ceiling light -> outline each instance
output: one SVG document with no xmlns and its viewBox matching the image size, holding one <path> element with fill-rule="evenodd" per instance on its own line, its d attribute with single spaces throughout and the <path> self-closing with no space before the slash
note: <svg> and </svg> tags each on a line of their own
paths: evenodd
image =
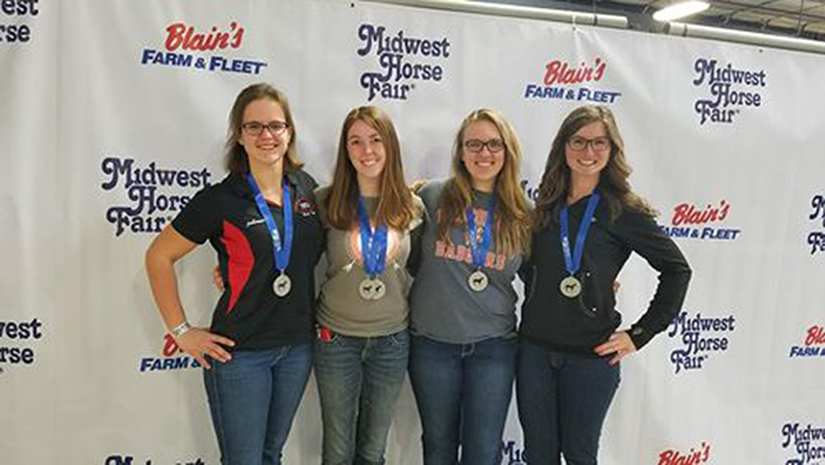
<svg viewBox="0 0 825 465">
<path fill-rule="evenodd" d="M 670 21 L 688 16 L 708 9 L 710 5 L 706 2 L 702 1 L 688 1 L 671 5 L 660 10 L 653 14 L 653 19 L 660 21 Z"/>
</svg>

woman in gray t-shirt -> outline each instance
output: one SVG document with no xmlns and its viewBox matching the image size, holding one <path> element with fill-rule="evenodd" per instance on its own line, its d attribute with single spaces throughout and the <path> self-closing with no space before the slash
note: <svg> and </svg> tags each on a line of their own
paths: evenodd
<svg viewBox="0 0 825 465">
<path fill-rule="evenodd" d="M 426 225 L 421 243 L 420 266 L 410 295 L 411 323 L 410 376 L 423 428 L 424 464 L 458 464 L 459 444 L 462 450 L 460 462 L 477 465 L 498 464 L 501 458 L 501 439 L 511 398 L 516 365 L 517 348 L 515 307 L 517 296 L 512 284 L 530 241 L 530 216 L 528 202 L 519 183 L 521 153 L 515 132 L 502 116 L 493 110 L 481 109 L 472 112 L 465 118 L 457 134 L 452 159 L 452 177 L 445 181 L 426 183 L 419 192 L 431 221 Z"/>
<path fill-rule="evenodd" d="M 386 113 L 376 107 L 359 107 L 351 111 L 345 119 L 340 138 L 333 184 L 318 191 L 318 201 L 326 233 L 326 254 L 329 263 L 318 302 L 318 327 L 314 365 L 323 421 L 323 463 L 383 463 L 388 431 L 394 414 L 394 406 L 407 370 L 409 348 L 407 295 L 411 280 L 405 268 L 410 252 L 410 232 L 422 224 L 423 206 L 419 198 L 411 193 L 404 180 L 399 142 L 393 125 Z"/>
</svg>

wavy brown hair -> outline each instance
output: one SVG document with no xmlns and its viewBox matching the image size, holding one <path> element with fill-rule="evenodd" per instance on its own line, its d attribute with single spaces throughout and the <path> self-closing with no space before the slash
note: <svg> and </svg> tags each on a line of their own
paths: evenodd
<svg viewBox="0 0 825 465">
<path fill-rule="evenodd" d="M 325 199 L 328 222 L 337 229 L 349 229 L 358 221 L 357 206 L 360 193 L 357 178 L 357 173 L 349 157 L 347 146 L 348 132 L 356 121 L 361 121 L 373 128 L 378 132 L 384 147 L 385 163 L 381 174 L 379 199 L 375 217 L 376 224 L 385 224 L 398 230 L 406 230 L 416 213 L 411 193 L 405 182 L 401 160 L 401 151 L 398 137 L 392 121 L 384 111 L 374 106 L 362 106 L 351 110 L 345 118 L 340 135 L 336 165 L 330 194 Z"/>
<path fill-rule="evenodd" d="M 260 99 L 270 99 L 279 104 L 284 113 L 291 135 L 285 158 L 285 172 L 291 172 L 301 167 L 303 163 L 299 160 L 297 152 L 297 133 L 288 101 L 285 94 L 267 83 L 258 83 L 246 87 L 238 94 L 230 112 L 228 130 L 225 145 L 224 165 L 228 172 L 244 174 L 250 170 L 246 151 L 240 143 L 244 112 L 249 104 Z"/>
<path fill-rule="evenodd" d="M 634 193 L 628 180 L 632 170 L 625 157 L 624 144 L 614 117 L 609 108 L 602 106 L 582 106 L 572 111 L 563 121 L 553 142 L 542 178 L 535 207 L 536 227 L 558 226 L 560 208 L 567 199 L 571 186 L 571 172 L 566 160 L 565 150 L 568 140 L 583 127 L 594 122 L 601 122 L 604 126 L 611 144 L 610 154 L 607 164 L 600 174 L 598 188 L 609 208 L 609 217 L 611 222 L 616 220 L 624 210 L 646 213 L 655 216 L 655 212 L 644 199 Z"/>
<path fill-rule="evenodd" d="M 505 145 L 504 164 L 496 179 L 494 193 L 496 200 L 494 230 L 494 235 L 497 251 L 509 257 L 529 251 L 531 234 L 531 218 L 528 200 L 519 184 L 521 151 L 516 133 L 504 117 L 495 110 L 483 108 L 471 112 L 463 121 L 458 131 L 453 145 L 452 176 L 447 182 L 439 202 L 438 230 L 440 239 L 450 242 L 450 227 L 466 225 L 466 212 L 473 204 L 472 178 L 462 160 L 465 133 L 472 124 L 481 121 L 491 122 L 497 128 Z"/>
</svg>

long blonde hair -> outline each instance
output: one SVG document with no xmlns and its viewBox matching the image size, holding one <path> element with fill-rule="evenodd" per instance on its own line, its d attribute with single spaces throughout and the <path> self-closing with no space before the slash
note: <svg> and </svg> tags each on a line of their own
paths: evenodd
<svg viewBox="0 0 825 465">
<path fill-rule="evenodd" d="M 531 219 L 528 200 L 519 184 L 521 149 L 515 132 L 509 123 L 495 110 L 483 108 L 472 111 L 463 121 L 456 135 L 453 147 L 452 168 L 452 176 L 447 182 L 439 202 L 440 212 L 438 219 L 439 237 L 443 240 L 450 242 L 450 228 L 457 225 L 466 225 L 466 212 L 473 204 L 472 178 L 462 159 L 464 147 L 464 136 L 469 126 L 479 121 L 491 122 L 498 130 L 505 145 L 504 164 L 496 179 L 494 193 L 496 200 L 494 235 L 497 251 L 508 257 L 529 251 L 531 234 Z"/>
<path fill-rule="evenodd" d="M 349 130 L 356 121 L 362 121 L 377 131 L 383 143 L 386 160 L 381 174 L 379 199 L 375 217 L 376 224 L 384 224 L 399 230 L 405 230 L 416 215 L 411 192 L 405 182 L 401 160 L 400 144 L 393 123 L 385 112 L 375 106 L 362 106 L 351 110 L 345 118 L 340 135 L 336 164 L 331 191 L 326 199 L 327 221 L 336 229 L 349 229 L 358 221 L 357 208 L 360 193 L 357 180 L 357 173 L 348 155 L 347 138 Z"/>
<path fill-rule="evenodd" d="M 656 213 L 645 200 L 633 192 L 628 179 L 632 171 L 625 157 L 624 144 L 614 117 L 609 108 L 602 106 L 582 106 L 572 111 L 563 121 L 553 142 L 542 178 L 535 207 L 536 227 L 554 226 L 558 224 L 559 211 L 569 192 L 571 183 L 571 173 L 566 161 L 566 145 L 568 140 L 583 127 L 594 122 L 600 122 L 604 125 L 611 144 L 611 150 L 607 164 L 600 174 L 599 189 L 609 208 L 610 214 L 610 221 L 614 221 L 625 209 L 655 216 Z"/>
</svg>

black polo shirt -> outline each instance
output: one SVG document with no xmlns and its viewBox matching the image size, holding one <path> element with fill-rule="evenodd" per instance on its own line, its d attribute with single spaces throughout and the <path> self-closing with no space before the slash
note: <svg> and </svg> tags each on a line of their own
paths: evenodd
<svg viewBox="0 0 825 465">
<path fill-rule="evenodd" d="M 313 192 L 318 183 L 301 169 L 287 175 L 290 186 L 294 228 L 291 256 L 286 272 L 292 280 L 292 288 L 287 296 L 279 297 L 273 293 L 272 284 L 279 273 L 274 266 L 273 243 L 266 223 L 257 208 L 252 191 L 243 175 L 232 173 L 218 184 L 206 188 L 197 193 L 171 223 L 174 229 L 189 240 L 201 244 L 208 240 L 217 253 L 220 271 L 226 287 L 215 308 L 211 328 L 213 332 L 233 339 L 236 344 L 233 350 L 258 350 L 310 341 L 313 328 L 315 294 L 314 269 L 323 250 L 322 228 Z M 270 209 L 283 237 L 283 214 L 281 206 L 270 204 Z"/>
</svg>

